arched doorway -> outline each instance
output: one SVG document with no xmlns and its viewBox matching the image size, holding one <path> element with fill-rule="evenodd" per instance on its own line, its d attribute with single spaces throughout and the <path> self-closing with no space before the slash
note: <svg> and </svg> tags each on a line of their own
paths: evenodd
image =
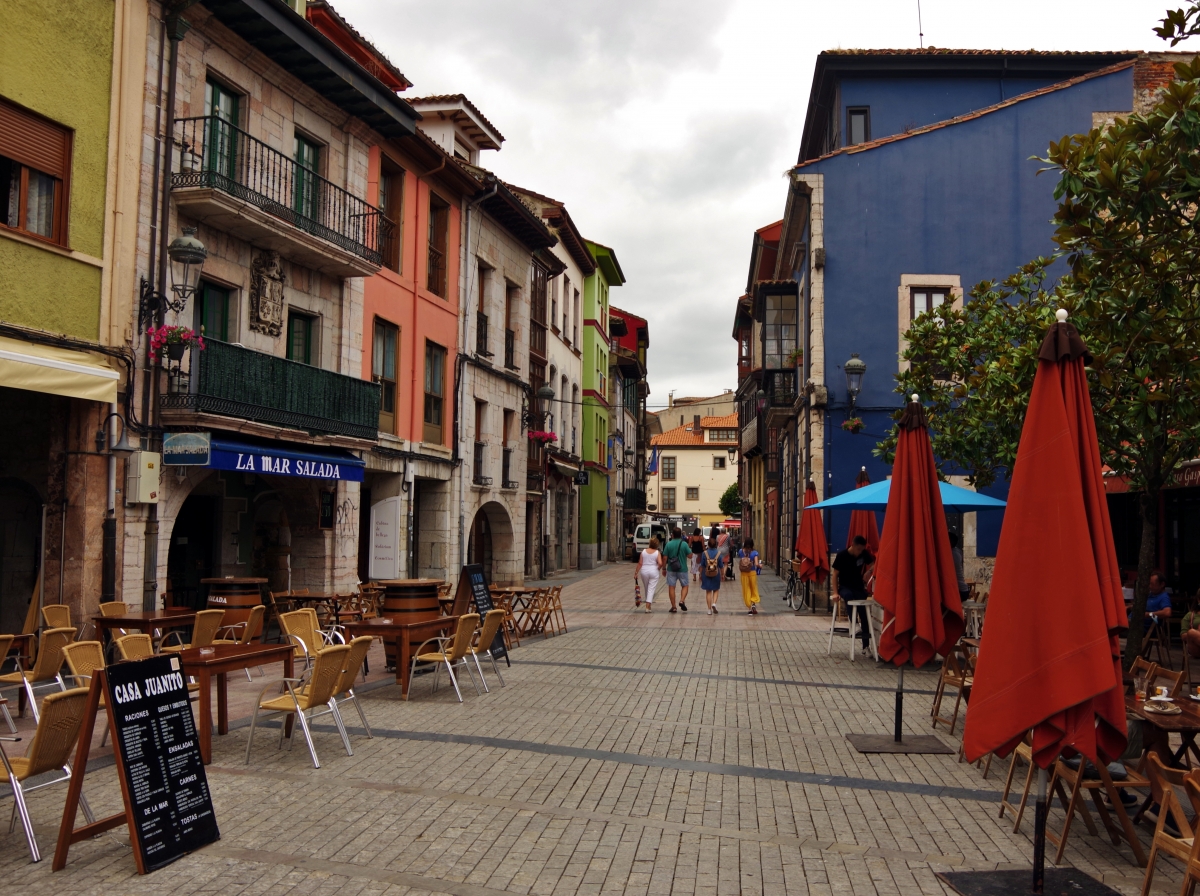
<svg viewBox="0 0 1200 896">
<path fill-rule="evenodd" d="M 481 564 L 489 583 L 511 584 L 519 582 L 522 577 L 520 562 L 515 549 L 513 526 L 505 505 L 493 501 L 485 504 L 478 510 L 471 524 L 467 548 L 467 562 Z"/>
<path fill-rule="evenodd" d="M 291 573 L 291 556 L 292 538 L 288 516 L 278 496 L 265 494 L 256 510 L 254 520 L 253 563 L 253 576 L 268 578 L 267 590 L 277 592 L 289 590 Z"/>
<path fill-rule="evenodd" d="M 201 579 L 214 577 L 218 561 L 216 549 L 219 533 L 219 496 L 193 493 L 184 500 L 172 529 L 167 562 L 167 573 L 171 594 L 171 605 L 203 610 L 207 601 L 207 586 L 201 585 Z"/>
<path fill-rule="evenodd" d="M 467 556 L 468 564 L 477 564 L 482 565 L 488 582 L 495 581 L 493 573 L 493 552 L 491 528 L 486 512 L 481 509 L 476 515 L 469 534 Z"/>
<path fill-rule="evenodd" d="M 22 631 L 37 580 L 39 549 L 41 500 L 33 488 L 21 480 L 7 478 L 0 480 L 0 632 L 18 632 Z"/>
</svg>

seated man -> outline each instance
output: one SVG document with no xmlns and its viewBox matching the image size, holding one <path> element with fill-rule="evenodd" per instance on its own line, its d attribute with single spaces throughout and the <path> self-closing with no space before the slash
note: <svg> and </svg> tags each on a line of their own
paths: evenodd
<svg viewBox="0 0 1200 896">
<path fill-rule="evenodd" d="M 1146 602 L 1146 641 L 1147 647 L 1143 649 L 1143 654 L 1148 647 L 1149 641 L 1148 635 L 1154 631 L 1154 626 L 1159 624 L 1166 625 L 1172 614 L 1171 597 L 1167 591 L 1164 577 L 1161 572 L 1156 571 L 1150 575 L 1149 592 Z"/>
<path fill-rule="evenodd" d="M 866 600 L 868 596 L 866 590 L 866 572 L 876 559 L 868 550 L 865 537 L 859 535 L 854 537 L 852 544 L 837 554 L 831 567 L 831 593 L 834 598 L 844 601 L 853 601 Z M 870 630 L 867 617 L 867 607 L 859 607 L 858 611 L 860 626 L 859 636 L 865 653 L 870 649 Z"/>
</svg>

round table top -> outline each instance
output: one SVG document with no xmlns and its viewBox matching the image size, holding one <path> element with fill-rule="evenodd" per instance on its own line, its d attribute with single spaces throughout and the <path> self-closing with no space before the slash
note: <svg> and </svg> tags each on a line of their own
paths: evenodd
<svg viewBox="0 0 1200 896">
<path fill-rule="evenodd" d="M 439 585 L 445 584 L 445 580 L 430 578 L 411 578 L 409 579 L 381 580 L 374 581 L 374 584 L 386 586 L 428 585 L 432 584 Z"/>
<path fill-rule="evenodd" d="M 264 584 L 270 581 L 266 578 L 252 577 L 216 577 L 212 578 L 204 578 L 199 581 L 204 584 Z"/>
</svg>

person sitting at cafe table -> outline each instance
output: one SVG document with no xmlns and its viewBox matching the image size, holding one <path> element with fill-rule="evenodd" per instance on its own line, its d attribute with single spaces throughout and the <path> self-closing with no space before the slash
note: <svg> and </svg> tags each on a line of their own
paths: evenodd
<svg viewBox="0 0 1200 896">
<path fill-rule="evenodd" d="M 1181 637 L 1190 658 L 1200 658 L 1200 591 L 1190 599 L 1189 610 L 1181 620 Z"/>
<path fill-rule="evenodd" d="M 1149 585 L 1149 592 L 1146 602 L 1146 612 L 1149 622 L 1156 623 L 1163 622 L 1171 617 L 1172 613 L 1171 597 L 1166 588 L 1166 583 L 1162 574 L 1157 571 L 1151 574 Z"/>
<path fill-rule="evenodd" d="M 868 549 L 865 537 L 857 534 L 849 547 L 837 553 L 831 567 L 831 592 L 834 600 L 851 601 L 865 601 L 868 597 L 866 590 L 866 574 L 875 559 Z M 869 650 L 870 640 L 870 632 L 866 606 L 858 607 L 860 627 L 859 636 L 862 642 L 864 653 Z"/>
</svg>

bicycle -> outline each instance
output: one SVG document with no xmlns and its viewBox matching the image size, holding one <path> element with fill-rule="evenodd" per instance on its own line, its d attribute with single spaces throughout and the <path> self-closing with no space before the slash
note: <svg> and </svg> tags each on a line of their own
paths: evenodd
<svg viewBox="0 0 1200 896">
<path fill-rule="evenodd" d="M 789 573 L 783 597 L 789 608 L 798 612 L 806 608 L 812 613 L 811 597 L 802 586 L 793 560 Z"/>
</svg>

